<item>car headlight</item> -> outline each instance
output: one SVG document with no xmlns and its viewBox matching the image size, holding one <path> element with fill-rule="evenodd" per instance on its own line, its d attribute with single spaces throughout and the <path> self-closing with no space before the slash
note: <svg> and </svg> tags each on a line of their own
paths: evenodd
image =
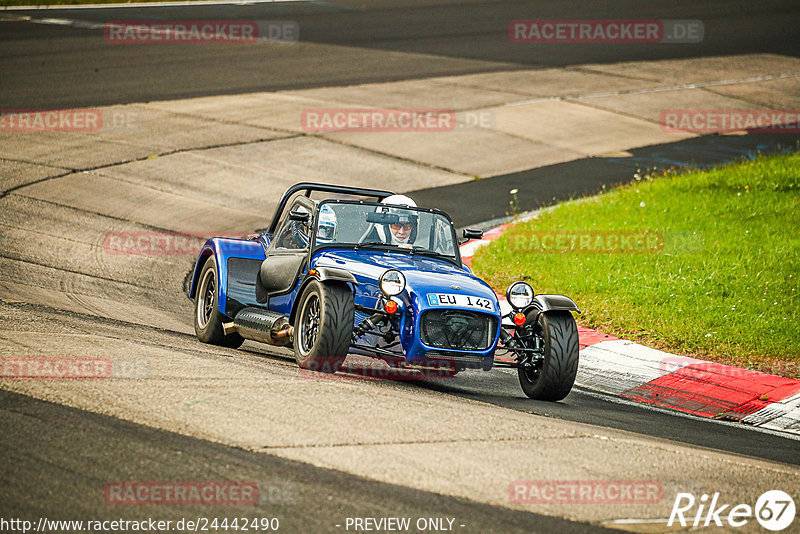
<svg viewBox="0 0 800 534">
<path fill-rule="evenodd" d="M 394 296 L 400 294 L 405 289 L 406 283 L 405 277 L 399 270 L 391 269 L 383 273 L 380 279 L 379 283 L 381 291 L 388 297 Z"/>
<path fill-rule="evenodd" d="M 511 283 L 506 293 L 506 298 L 509 304 L 516 310 L 524 309 L 533 302 L 534 292 L 531 286 L 525 282 L 520 282 Z"/>
</svg>

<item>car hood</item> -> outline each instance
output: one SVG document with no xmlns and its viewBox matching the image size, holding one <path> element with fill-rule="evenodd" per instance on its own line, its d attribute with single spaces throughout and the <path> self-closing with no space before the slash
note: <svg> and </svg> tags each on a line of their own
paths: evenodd
<svg viewBox="0 0 800 534">
<path fill-rule="evenodd" d="M 422 295 L 426 293 L 458 293 L 491 299 L 496 302 L 496 293 L 486 282 L 446 261 L 424 256 L 414 256 L 403 252 L 397 253 L 368 250 L 351 250 L 328 250 L 318 253 L 315 257 L 314 265 L 344 269 L 356 276 L 361 286 L 358 292 L 372 293 L 377 287 L 377 281 L 387 269 L 398 269 L 405 275 L 408 291 Z"/>
</svg>

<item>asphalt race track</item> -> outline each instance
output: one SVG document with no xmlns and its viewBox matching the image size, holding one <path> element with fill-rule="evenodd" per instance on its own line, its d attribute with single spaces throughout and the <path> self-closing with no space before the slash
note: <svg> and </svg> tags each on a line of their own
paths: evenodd
<svg viewBox="0 0 800 534">
<path fill-rule="evenodd" d="M 244 47 L 183 45 L 157 51 L 148 46 L 98 46 L 100 30 L 22 22 L 3 22 L 0 43 L 4 51 L 0 59 L 2 105 L 5 109 L 102 105 L 200 96 L 365 83 L 521 68 L 765 52 L 792 55 L 800 54 L 800 41 L 797 37 L 800 16 L 792 0 L 745 3 L 720 1 L 639 2 L 630 0 L 609 3 L 588 1 L 568 2 L 422 2 L 344 2 L 300 2 L 230 6 L 88 10 L 62 10 L 46 12 L 5 12 L 2 19 L 25 16 L 87 21 L 174 19 L 296 20 L 301 28 L 300 44 L 281 46 L 278 54 L 269 46 Z M 698 19 L 704 22 L 706 38 L 699 44 L 586 46 L 578 44 L 508 46 L 508 21 L 522 18 L 593 19 Z"/>
<path fill-rule="evenodd" d="M 96 415 L 6 392 L 0 390 L 0 420 L 5 431 L 0 439 L 4 452 L 5 475 L 15 482 L 4 484 L 0 494 L 3 504 L 3 516 L 43 516 L 52 519 L 73 519 L 90 518 L 113 520 L 124 514 L 100 500 L 80 498 L 95 492 L 98 475 L 124 481 L 132 476 L 142 480 L 190 480 L 212 474 L 222 480 L 257 480 L 262 488 L 273 488 L 273 493 L 247 509 L 246 516 L 253 518 L 280 516 L 280 531 L 299 532 L 319 532 L 336 531 L 334 523 L 343 522 L 345 517 L 364 517 L 381 510 L 391 511 L 392 516 L 455 517 L 476 532 L 608 532 L 603 528 L 541 515 L 512 511 L 455 498 L 374 482 L 333 470 L 325 470 L 266 454 L 254 453 L 141 426 L 113 418 Z M 175 520 L 204 514 L 203 506 L 184 507 L 143 507 L 127 517 L 134 519 L 151 516 Z M 241 517 L 243 508 L 232 506 L 215 509 L 214 514 L 220 517 Z M 146 465 L 131 469 L 130 459 L 147 459 Z M 87 470 L 86 462 L 93 464 L 93 470 Z"/>
<path fill-rule="evenodd" d="M 510 506 L 508 481 L 519 479 L 656 479 L 667 492 L 728 490 L 744 500 L 769 489 L 795 490 L 800 441 L 786 436 L 654 409 L 576 388 L 563 402 L 547 403 L 524 399 L 515 374 L 470 372 L 446 381 L 375 381 L 345 374 L 341 381 L 301 378 L 290 353 L 247 343 L 239 352 L 200 344 L 192 334 L 192 306 L 182 288 L 193 257 L 104 256 L 98 250 L 97 229 L 120 226 L 153 232 L 164 228 L 148 221 L 169 219 L 169 208 L 147 206 L 149 196 L 121 201 L 130 184 L 120 179 L 118 193 L 96 185 L 89 196 L 57 183 L 56 177 L 36 174 L 33 168 L 18 183 L 0 175 L 0 279 L 0 355 L 93 355 L 122 360 L 129 372 L 105 384 L 39 384 L 5 381 L 0 392 L 0 517 L 75 519 L 230 517 L 280 517 L 282 532 L 343 532 L 346 517 L 453 517 L 458 532 L 598 532 L 623 527 L 608 520 L 643 518 L 643 508 Z M 0 109 L 86 107 L 419 79 L 466 74 L 609 63 L 759 53 L 800 57 L 800 8 L 792 1 L 563 2 L 335 0 L 175 7 L 0 11 Z M 461 228 L 505 216 L 509 189 L 518 188 L 523 209 L 534 209 L 620 183 L 636 168 L 673 165 L 704 166 L 798 146 L 800 134 L 754 134 L 700 137 L 631 150 L 632 157 L 589 157 L 463 183 L 418 188 L 410 194 L 422 204 L 445 208 Z M 703 20 L 706 38 L 695 45 L 508 45 L 508 20 L 526 18 Z M 292 20 L 300 24 L 300 43 L 245 47 L 222 45 L 110 46 L 93 23 L 126 20 Z M 105 483 L 123 481 L 250 480 L 258 483 L 264 495 L 255 506 L 111 506 L 102 499 Z M 208 223 L 227 232 L 255 222 L 262 214 L 246 191 L 232 192 L 238 203 Z M 27 170 L 28 161 L 0 157 L 1 163 Z M 662 532 L 644 520 L 630 529 L 639 532 Z M 177 227 L 188 222 L 176 208 Z M 376 177 L 375 187 L 391 187 Z"/>
</svg>

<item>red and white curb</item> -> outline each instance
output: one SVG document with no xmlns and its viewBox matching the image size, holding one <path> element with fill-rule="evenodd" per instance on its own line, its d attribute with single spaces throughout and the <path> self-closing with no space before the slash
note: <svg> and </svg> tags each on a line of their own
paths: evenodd
<svg viewBox="0 0 800 534">
<path fill-rule="evenodd" d="M 604 393 L 699 416 L 740 422 L 767 429 L 800 435 L 800 381 L 783 377 L 672 354 L 620 339 L 579 325 L 580 359 L 576 385 Z M 486 231 L 482 239 L 468 242 L 461 246 L 462 261 L 470 266 L 475 251 L 500 236 L 513 222 Z M 503 313 L 511 310 L 502 295 L 498 295 Z"/>
</svg>

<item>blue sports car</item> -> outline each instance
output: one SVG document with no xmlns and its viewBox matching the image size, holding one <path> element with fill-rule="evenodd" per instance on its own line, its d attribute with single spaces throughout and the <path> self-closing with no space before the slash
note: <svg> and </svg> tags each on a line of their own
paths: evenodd
<svg viewBox="0 0 800 534">
<path fill-rule="evenodd" d="M 530 285 L 523 281 L 512 283 L 505 295 L 511 311 L 503 312 L 496 292 L 461 262 L 457 235 L 450 217 L 442 211 L 417 207 L 410 198 L 387 191 L 301 182 L 289 188 L 281 198 L 270 226 L 249 239 L 211 238 L 204 244 L 194 269 L 190 293 L 195 302 L 194 325 L 199 341 L 236 348 L 246 339 L 273 345 L 292 347 L 300 368 L 334 374 L 350 352 L 370 356 L 397 368 L 445 369 L 454 374 L 466 369 L 517 368 L 522 390 L 530 398 L 555 401 L 566 397 L 574 383 L 578 365 L 578 331 L 571 311 L 579 311 L 572 299 L 559 295 L 536 295 Z M 462 239 L 481 239 L 482 231 L 466 229 Z"/>
</svg>

